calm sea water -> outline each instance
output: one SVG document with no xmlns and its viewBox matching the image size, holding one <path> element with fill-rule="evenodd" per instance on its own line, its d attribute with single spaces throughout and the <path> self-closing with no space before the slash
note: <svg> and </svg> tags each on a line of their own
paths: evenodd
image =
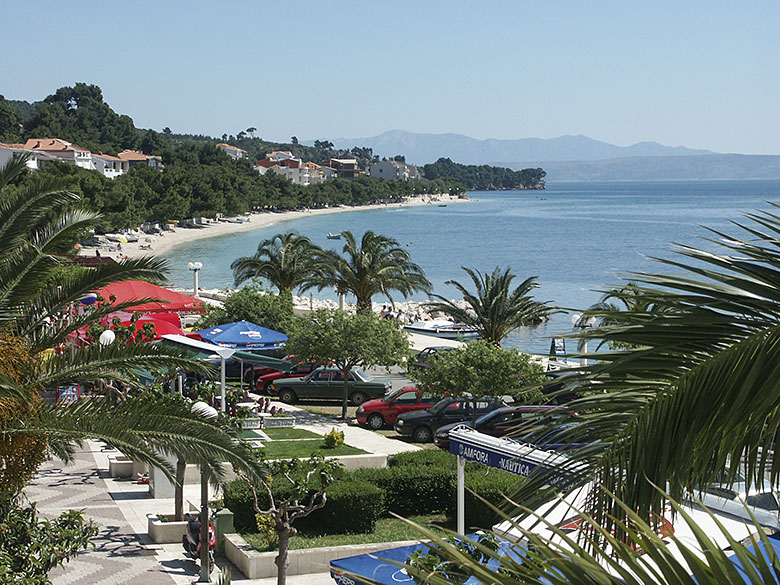
<svg viewBox="0 0 780 585">
<path fill-rule="evenodd" d="M 710 182 L 562 183 L 549 185 L 546 191 L 471 192 L 474 202 L 435 206 L 371 210 L 302 218 L 251 231 L 197 241 L 174 248 L 164 255 L 171 267 L 170 282 L 183 287 L 192 287 L 192 275 L 186 268 L 187 261 L 201 261 L 200 287 L 219 288 L 232 286 L 231 262 L 237 257 L 253 254 L 259 242 L 277 233 L 295 229 L 322 246 L 340 250 L 339 241 L 327 240 L 326 233 L 348 229 L 358 236 L 368 229 L 396 238 L 425 270 L 437 293 L 455 299 L 456 291 L 444 281 L 470 282 L 460 266 L 486 271 L 510 265 L 519 282 L 529 276 L 537 276 L 541 286 L 535 297 L 567 308 L 582 309 L 598 301 L 604 288 L 620 283 L 619 275 L 629 271 L 668 271 L 646 256 L 670 257 L 670 242 L 708 246 L 696 238 L 707 234 L 701 226 L 737 232 L 727 224 L 754 209 L 767 209 L 766 201 L 780 202 L 780 181 Z M 571 330 L 570 315 L 556 315 L 546 326 L 514 335 L 508 344 L 539 353 L 547 353 L 551 336 Z M 327 291 L 321 292 L 320 298 L 335 298 Z"/>
</svg>

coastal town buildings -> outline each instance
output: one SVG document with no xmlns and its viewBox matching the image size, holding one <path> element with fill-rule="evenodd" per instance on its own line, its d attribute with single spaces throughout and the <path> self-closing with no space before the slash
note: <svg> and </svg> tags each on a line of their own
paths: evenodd
<svg viewBox="0 0 780 585">
<path fill-rule="evenodd" d="M 404 162 L 393 160 L 385 160 L 372 164 L 369 169 L 369 176 L 381 178 L 387 180 L 407 180 L 420 178 L 420 173 L 416 166 L 408 164 Z"/>
<path fill-rule="evenodd" d="M 305 162 L 288 151 L 273 151 L 254 165 L 259 174 L 264 175 L 270 171 L 281 175 L 289 179 L 295 184 L 305 186 L 321 183 L 335 175 L 334 169 L 311 162 Z"/>
<path fill-rule="evenodd" d="M 150 167 L 160 171 L 164 168 L 161 157 L 157 155 L 147 155 L 141 152 L 126 149 L 118 154 L 118 158 L 128 163 L 130 168 L 145 164 Z"/>
<path fill-rule="evenodd" d="M 56 138 L 34 138 L 29 140 L 24 144 L 0 144 L 0 165 L 4 164 L 10 160 L 14 154 L 25 154 L 29 157 L 25 165 L 32 170 L 40 170 L 45 163 L 52 161 L 60 161 L 90 170 L 98 171 L 106 177 L 112 179 L 127 172 L 132 168 L 140 164 L 146 165 L 161 171 L 163 167 L 162 158 L 156 155 L 147 155 L 136 151 L 126 150 L 115 156 L 102 153 L 95 153 L 64 140 Z"/>
<path fill-rule="evenodd" d="M 331 158 L 329 166 L 333 168 L 337 177 L 340 178 L 353 178 L 357 177 L 360 171 L 357 159 L 349 159 Z"/>
<path fill-rule="evenodd" d="M 215 146 L 224 152 L 229 156 L 234 159 L 243 159 L 248 157 L 247 151 L 238 147 L 234 146 L 224 143 L 220 143 Z"/>
</svg>

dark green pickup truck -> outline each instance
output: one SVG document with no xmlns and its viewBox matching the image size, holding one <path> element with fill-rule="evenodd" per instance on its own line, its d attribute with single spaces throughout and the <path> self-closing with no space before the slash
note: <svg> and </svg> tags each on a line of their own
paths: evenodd
<svg viewBox="0 0 780 585">
<path fill-rule="evenodd" d="M 344 381 L 340 370 L 329 368 L 319 368 L 303 378 L 292 378 L 275 380 L 269 389 L 269 395 L 278 397 L 280 401 L 287 403 L 310 399 L 323 400 L 343 400 Z M 369 399 L 382 397 L 393 388 L 390 380 L 376 379 L 361 369 L 355 368 L 350 372 L 348 380 L 349 396 L 350 403 L 357 406 Z"/>
</svg>

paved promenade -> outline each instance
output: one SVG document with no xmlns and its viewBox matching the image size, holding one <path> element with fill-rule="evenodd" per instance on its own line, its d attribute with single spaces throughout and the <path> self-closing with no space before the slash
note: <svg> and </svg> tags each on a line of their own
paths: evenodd
<svg viewBox="0 0 780 585">
<path fill-rule="evenodd" d="M 181 544 L 156 545 L 148 539 L 146 514 L 171 513 L 174 507 L 172 498 L 150 498 L 147 486 L 128 479 L 117 479 L 108 477 L 108 455 L 119 454 L 98 442 L 88 442 L 76 452 L 74 461 L 67 465 L 58 460 L 46 462 L 36 477 L 24 490 L 30 500 L 36 502 L 43 517 L 52 517 L 69 509 L 83 509 L 86 517 L 94 520 L 100 531 L 94 541 L 95 547 L 81 553 L 62 568 L 54 570 L 50 575 L 54 585 L 91 584 L 120 585 L 131 584 L 154 585 L 183 585 L 195 582 L 199 576 L 198 564 L 184 557 Z M 373 453 L 390 454 L 419 448 L 358 427 L 285 406 L 294 412 L 299 426 L 323 434 L 335 426 L 345 432 L 346 442 Z M 289 585 L 331 585 L 333 581 L 327 573 L 288 577 Z M 235 567 L 231 567 L 233 581 L 248 585 L 273 585 L 277 578 L 247 580 Z M 199 501 L 199 485 L 185 485 L 185 498 L 193 502 Z M 226 559 L 217 558 L 219 569 L 231 565 Z M 216 581 L 218 569 L 212 575 L 212 581 Z"/>
</svg>

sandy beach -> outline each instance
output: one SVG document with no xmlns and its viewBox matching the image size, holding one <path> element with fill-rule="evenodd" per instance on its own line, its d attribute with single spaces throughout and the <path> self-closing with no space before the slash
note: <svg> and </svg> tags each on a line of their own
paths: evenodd
<svg viewBox="0 0 780 585">
<path fill-rule="evenodd" d="M 255 212 L 244 216 L 248 221 L 237 223 L 226 221 L 211 220 L 209 224 L 199 228 L 179 228 L 153 235 L 141 236 L 138 242 L 122 243 L 120 251 L 115 244 L 98 248 L 88 247 L 81 250 L 81 255 L 96 255 L 96 249 L 103 256 L 117 259 L 121 257 L 133 258 L 160 254 L 180 244 L 198 239 L 208 238 L 266 227 L 279 222 L 314 215 L 328 214 L 375 209 L 465 202 L 471 200 L 443 195 L 409 197 L 404 203 L 377 204 L 353 207 L 345 206 L 278 213 L 266 212 Z"/>
</svg>

